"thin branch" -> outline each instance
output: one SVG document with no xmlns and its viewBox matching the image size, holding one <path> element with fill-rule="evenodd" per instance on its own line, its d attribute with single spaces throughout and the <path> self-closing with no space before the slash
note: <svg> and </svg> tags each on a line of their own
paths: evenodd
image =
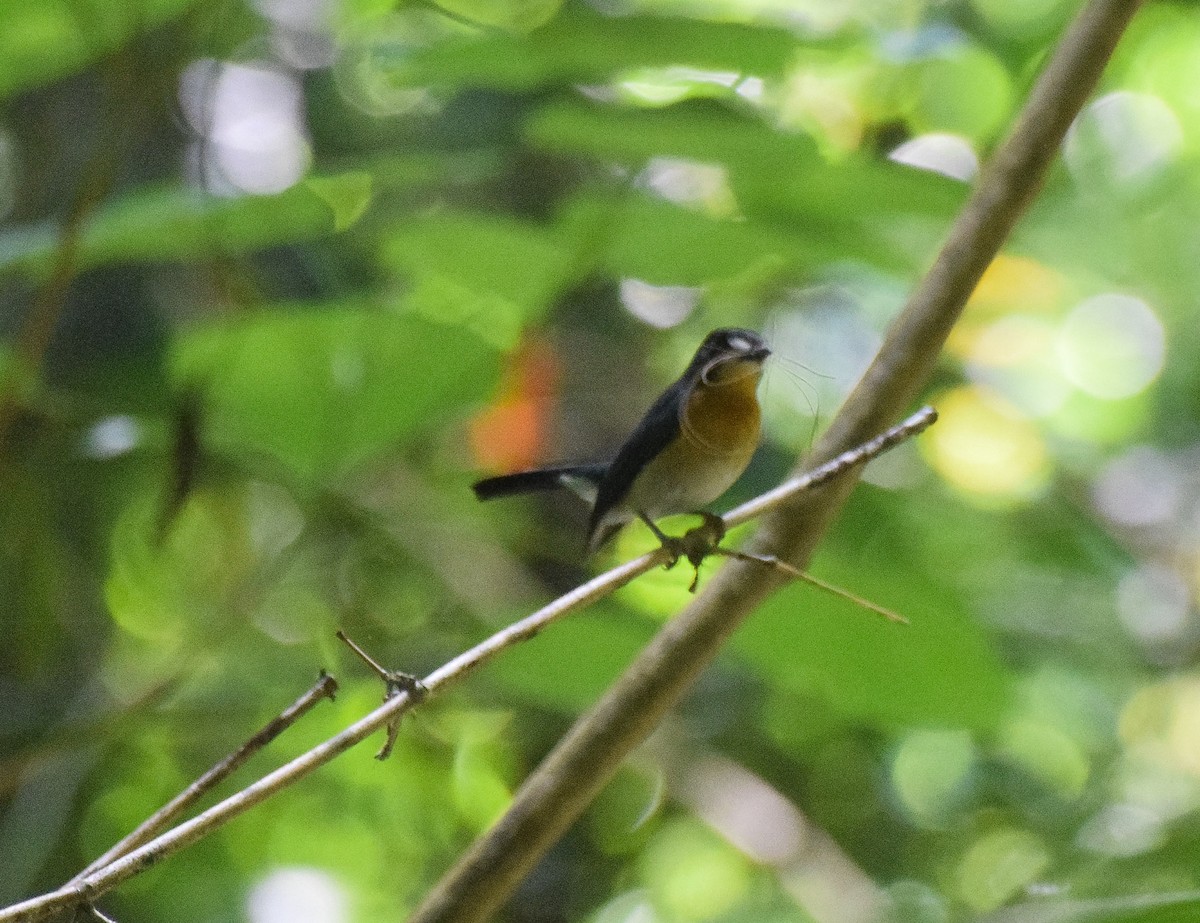
<svg viewBox="0 0 1200 923">
<path fill-rule="evenodd" d="M 394 723 L 419 701 L 460 680 L 509 647 L 533 637 L 555 621 L 614 592 L 642 574 L 669 561 L 669 551 L 660 548 L 599 575 L 518 622 L 504 628 L 436 670 L 420 681 L 424 694 L 403 690 L 338 734 L 205 811 L 94 872 L 79 876 L 59 889 L 0 910 L 0 923 L 22 923 L 37 920 L 63 909 L 87 904 L 131 877 L 211 833 L 254 806 L 301 779 L 377 731 Z M 748 516 L 759 515 L 828 480 L 836 474 L 860 465 L 903 439 L 916 435 L 937 420 L 935 411 L 925 407 L 881 438 L 871 440 L 873 448 L 865 454 L 861 447 L 845 453 L 812 472 L 799 475 L 771 492 L 772 502 L 763 506 L 760 497 L 730 512 L 725 523 L 744 522 Z"/>
<path fill-rule="evenodd" d="M 86 908 L 86 912 L 101 923 L 116 923 L 116 921 L 109 917 L 93 905 L 88 905 Z"/>
<path fill-rule="evenodd" d="M 317 682 L 291 705 L 233 752 L 213 766 L 184 790 L 68 882 L 68 886 L 76 884 L 152 839 L 207 793 L 298 720 L 321 700 L 334 697 L 337 687 L 336 680 L 322 672 Z"/>
<path fill-rule="evenodd" d="M 109 57 L 100 73 L 105 82 L 104 111 L 98 122 L 99 131 L 64 216 L 49 270 L 33 300 L 13 344 L 14 360 L 0 376 L 0 463 L 10 450 L 9 438 L 12 425 L 22 408 L 27 380 L 36 380 L 42 373 L 42 366 L 78 270 L 84 234 L 89 223 L 112 189 L 118 176 L 122 158 L 131 148 L 140 126 L 144 124 L 143 111 L 147 96 L 147 83 L 131 64 L 131 51 L 123 49 Z"/>
<path fill-rule="evenodd" d="M 426 898 L 409 923 L 464 923 L 487 920 L 618 770 L 628 754 L 648 736 L 720 650 L 728 636 L 780 583 L 783 577 L 770 569 L 735 562 L 721 570 L 696 600 L 660 631 L 610 690 L 573 727 L 520 788 L 506 814 L 466 852 Z M 1069 125 L 1095 86 L 1112 51 L 1139 4 L 1138 0 L 1092 0 L 1073 22 L 1039 78 L 1017 122 L 984 171 L 934 263 L 890 329 L 878 355 L 836 417 L 816 451 L 817 460 L 828 458 L 884 428 L 926 386 L 946 338 L 981 276 L 1039 189 Z M 784 502 L 763 521 L 751 544 L 750 553 L 774 555 L 802 569 L 849 494 L 856 479 L 846 476 L 812 494 Z"/>
<path fill-rule="evenodd" d="M 816 577 L 782 561 L 773 555 L 760 555 L 719 548 L 716 553 L 746 562 L 752 562 L 775 568 L 790 577 L 807 583 L 827 593 L 849 601 L 860 607 L 877 614 L 892 622 L 908 625 L 910 621 L 903 616 L 870 600 Z"/>
<path fill-rule="evenodd" d="M 920 433 L 936 422 L 937 414 L 933 407 L 925 406 L 900 423 L 887 429 L 852 448 L 837 453 L 829 460 L 746 502 L 723 517 L 726 528 L 733 528 L 758 517 L 780 505 L 827 484 L 849 471 L 879 456 L 898 444 Z"/>
</svg>

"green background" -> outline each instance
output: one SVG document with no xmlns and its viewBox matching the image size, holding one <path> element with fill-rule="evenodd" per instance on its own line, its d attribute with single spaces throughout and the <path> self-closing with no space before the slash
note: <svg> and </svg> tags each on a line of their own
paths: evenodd
<svg viewBox="0 0 1200 923">
<path fill-rule="evenodd" d="M 809 450 L 919 277 L 1077 5 L 1065 1 L 773 0 L 454 0 L 428 5 L 359 0 L 192 3 L 185 0 L 0 0 L 0 905 L 59 885 L 329 670 L 342 689 L 226 784 L 225 794 L 347 725 L 377 704 L 382 689 L 333 638 L 340 627 L 387 665 L 423 673 L 652 540 L 639 526 L 587 561 L 584 508 L 567 496 L 477 504 L 468 487 L 480 475 L 545 461 L 604 459 L 714 326 L 761 329 L 776 351 L 763 386 L 764 446 L 720 509 L 772 486 Z M 802 585 L 783 589 L 749 620 L 691 695 L 524 884 L 501 918 L 514 921 L 1177 921 L 1200 914 L 1199 387 L 1194 305 L 1200 288 L 1200 15 L 1190 3 L 1152 3 L 1140 12 L 1033 207 L 971 301 L 926 396 L 943 414 L 931 433 L 874 465 L 815 559 L 813 572 L 909 617 L 901 628 Z M 688 597 L 682 568 L 648 576 L 517 648 L 405 720 L 393 758 L 377 764 L 367 744 L 100 901 L 121 922 L 291 919 L 307 923 L 404 918 L 565 730 Z"/>
</svg>

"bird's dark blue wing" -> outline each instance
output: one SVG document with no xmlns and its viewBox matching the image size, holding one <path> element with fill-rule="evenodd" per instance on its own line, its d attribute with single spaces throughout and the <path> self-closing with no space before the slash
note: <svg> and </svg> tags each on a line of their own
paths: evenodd
<svg viewBox="0 0 1200 923">
<path fill-rule="evenodd" d="M 592 548 L 598 527 L 606 514 L 619 505 L 628 493 L 636 477 L 646 465 L 676 439 L 680 431 L 680 403 L 688 389 L 688 380 L 684 378 L 679 380 L 660 395 L 622 446 L 600 481 L 588 528 L 588 546 Z"/>
</svg>

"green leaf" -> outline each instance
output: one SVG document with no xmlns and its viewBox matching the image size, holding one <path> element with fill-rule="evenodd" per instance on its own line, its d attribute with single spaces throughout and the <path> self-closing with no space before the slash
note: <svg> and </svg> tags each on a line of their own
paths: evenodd
<svg viewBox="0 0 1200 923">
<path fill-rule="evenodd" d="M 773 681 L 793 690 L 818 696 L 849 718 L 884 726 L 932 723 L 951 726 L 988 727 L 994 722 L 1007 699 L 1008 686 L 996 654 L 961 609 L 907 609 L 912 625 L 894 626 L 845 602 L 826 597 L 813 589 L 794 587 L 783 591 L 766 604 L 737 635 L 736 649 Z"/>
<path fill-rule="evenodd" d="M 781 262 L 799 274 L 845 255 L 844 251 L 818 235 L 791 234 L 756 222 L 717 218 L 636 193 L 630 193 L 619 199 L 584 195 L 569 203 L 561 222 L 568 234 L 582 241 L 598 241 L 601 248 L 595 255 L 595 261 L 614 276 L 639 278 L 653 284 L 699 286 L 745 273 L 766 261 Z"/>
<path fill-rule="evenodd" d="M 404 223 L 383 247 L 382 261 L 407 278 L 414 289 L 409 299 L 414 309 L 429 316 L 463 323 L 498 345 L 509 345 L 523 326 L 542 317 L 575 272 L 575 255 L 553 231 L 528 221 L 466 212 L 444 211 Z"/>
<path fill-rule="evenodd" d="M 372 193 L 372 176 L 362 170 L 335 177 L 313 177 L 306 181 L 306 185 L 322 199 L 334 214 L 334 230 L 338 232 L 344 231 L 357 222 L 370 204 Z"/>
<path fill-rule="evenodd" d="M 601 613 L 586 613 L 561 621 L 540 634 L 534 641 L 514 646 L 487 668 L 488 675 L 503 686 L 511 694 L 542 708 L 552 708 L 572 715 L 592 704 L 652 636 L 655 625 L 623 616 L 620 611 L 609 608 Z"/>
<path fill-rule="evenodd" d="M 582 4 L 572 4 L 543 27 L 523 36 L 491 34 L 442 42 L 418 50 L 390 64 L 392 80 L 411 86 L 479 86 L 523 91 L 558 82 L 601 80 L 629 69 L 679 66 L 764 76 L 780 76 L 788 64 L 798 42 L 787 30 L 773 27 L 648 16 L 605 16 Z"/>
<path fill-rule="evenodd" d="M 554 103 L 537 111 L 526 124 L 527 134 L 533 144 L 556 153 L 603 158 L 637 170 L 653 157 L 665 157 L 724 167 L 738 210 L 747 216 L 806 237 L 820 263 L 850 257 L 896 269 L 920 267 L 968 190 L 965 184 L 887 161 L 873 161 L 861 156 L 829 164 L 808 136 L 780 131 L 754 116 L 708 100 L 695 100 L 653 110 L 581 103 Z"/>
<path fill-rule="evenodd" d="M 39 86 L 78 71 L 121 47 L 138 34 L 156 28 L 185 11 L 195 0 L 104 0 L 100 2 L 80 3 L 69 0 L 0 0 L 0 98 Z"/>
<path fill-rule="evenodd" d="M 178 344 L 174 361 L 179 379 L 202 384 L 214 440 L 234 452 L 266 452 L 304 479 L 331 477 L 422 432 L 434 431 L 463 414 L 491 390 L 498 370 L 498 357 L 480 339 L 457 327 L 361 307 L 345 306 L 316 311 L 264 314 L 237 326 L 210 326 L 190 332 Z"/>
<path fill-rule="evenodd" d="M 770 599 L 735 635 L 735 647 L 773 682 L 801 694 L 817 696 L 851 720 L 870 722 L 882 727 L 917 726 L 992 728 L 1011 698 L 1011 680 L 988 636 L 953 585 L 953 564 L 922 560 L 920 535 L 904 517 L 888 520 L 892 497 L 855 497 L 813 570 L 814 574 L 904 615 L 911 623 L 901 626 L 809 586 L 791 585 Z M 860 549 L 869 544 L 879 557 L 887 548 L 886 567 L 863 566 Z M 995 547 L 976 523 L 975 542 L 965 547 Z M 949 573 L 941 579 L 939 566 Z"/>
<path fill-rule="evenodd" d="M 757 116 L 711 100 L 690 100 L 667 107 L 648 109 L 578 102 L 553 102 L 537 110 L 525 124 L 526 133 L 532 142 L 548 150 L 604 158 L 635 166 L 652 157 L 665 156 L 690 159 L 702 163 L 719 163 L 738 169 L 757 164 L 776 171 L 776 175 L 804 174 L 820 162 L 814 142 L 807 135 L 778 131 Z"/>
<path fill-rule="evenodd" d="M 528 32 L 542 26 L 558 13 L 562 5 L 562 0 L 437 0 L 437 5 L 448 12 L 476 24 L 521 33 Z"/>
<path fill-rule="evenodd" d="M 315 240 L 353 222 L 366 206 L 371 184 L 369 175 L 361 170 L 311 179 L 276 195 L 220 198 L 202 191 L 174 186 L 148 186 L 104 206 L 84 228 L 77 255 L 80 270 L 115 263 L 140 263 L 195 260 L 207 254 L 229 256 L 283 243 Z M 19 271 L 34 274 L 45 272 L 61 243 L 57 225 L 43 222 L 12 229 L 0 234 L 0 273 Z M 410 164 L 393 164 L 380 171 L 380 185 L 408 185 L 429 179 L 438 167 L 418 159 Z"/>
</svg>

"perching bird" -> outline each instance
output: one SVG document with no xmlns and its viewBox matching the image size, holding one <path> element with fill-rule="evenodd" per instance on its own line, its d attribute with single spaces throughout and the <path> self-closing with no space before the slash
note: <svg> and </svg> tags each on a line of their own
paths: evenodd
<svg viewBox="0 0 1200 923">
<path fill-rule="evenodd" d="M 655 526 L 655 520 L 666 515 L 698 511 L 724 493 L 744 472 L 759 442 L 760 414 L 756 391 L 769 350 L 759 334 L 740 328 L 720 328 L 707 335 L 682 376 L 657 399 L 609 463 L 554 466 L 487 478 L 476 483 L 473 489 L 480 500 L 567 487 L 593 503 L 586 543 L 591 553 L 634 517 L 641 518 L 664 544 L 670 540 Z"/>
</svg>

